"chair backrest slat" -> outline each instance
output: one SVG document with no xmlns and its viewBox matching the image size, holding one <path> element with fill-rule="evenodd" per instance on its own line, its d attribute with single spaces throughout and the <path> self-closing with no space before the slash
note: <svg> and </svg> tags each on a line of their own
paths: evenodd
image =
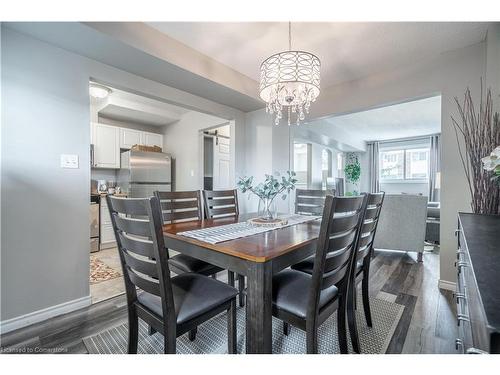
<svg viewBox="0 0 500 375">
<path fill-rule="evenodd" d="M 144 291 L 157 296 L 161 296 L 160 288 L 159 286 L 159 282 L 154 280 L 149 280 L 145 278 L 140 276 L 136 273 L 132 269 L 127 267 L 127 272 L 128 276 L 133 284 L 138 287 Z"/>
<path fill-rule="evenodd" d="M 148 215 L 147 209 L 148 201 L 143 199 L 113 199 L 113 210 L 119 213 L 123 213 L 129 215 L 142 216 L 147 217 Z"/>
<path fill-rule="evenodd" d="M 352 251 L 350 247 L 349 247 L 335 253 L 329 254 L 328 254 L 326 259 L 325 262 L 325 273 L 331 272 L 334 271 L 340 267 L 345 266 L 343 265 L 347 262 L 351 255 L 351 251 Z"/>
<path fill-rule="evenodd" d="M 328 244 L 328 254 L 336 252 L 339 250 L 343 249 L 352 245 L 355 239 L 357 232 L 355 228 L 341 235 L 337 235 L 329 239 Z M 325 273 L 331 271 L 331 269 L 325 269 Z"/>
<path fill-rule="evenodd" d="M 203 190 L 203 197 L 205 212 L 205 217 L 211 219 L 211 218 L 237 216 L 239 215 L 239 211 L 237 195 L 237 190 L 223 190 L 219 191 Z"/>
<path fill-rule="evenodd" d="M 147 237 L 149 238 L 151 235 L 150 222 L 142 219 L 127 217 L 116 215 L 115 218 L 115 223 L 117 228 L 121 233 L 125 233 L 138 236 Z"/>
<path fill-rule="evenodd" d="M 296 189 L 295 208 L 295 213 L 305 215 L 322 215 L 326 195 L 330 193 L 328 190 L 316 190 Z"/>
<path fill-rule="evenodd" d="M 162 229 L 162 221 L 160 201 L 157 197 L 145 198 L 146 199 L 118 198 L 108 196 L 107 201 L 120 257 L 125 283 L 128 305 L 138 303 L 136 287 L 145 292 L 161 297 L 164 325 L 170 319 L 175 319 L 175 312 L 167 252 L 164 245 Z"/>
<path fill-rule="evenodd" d="M 201 204 L 200 191 L 194 191 L 166 192 L 154 191 L 155 196 L 159 198 L 162 210 L 162 214 L 163 222 L 167 224 L 174 223 L 181 221 L 198 220 L 202 219 Z"/>
<path fill-rule="evenodd" d="M 148 260 L 146 258 L 140 259 L 134 256 L 126 250 L 123 250 L 123 253 L 126 263 L 130 268 L 148 276 L 152 278 L 158 278 L 158 274 L 156 265 L 156 261 Z"/>
<path fill-rule="evenodd" d="M 121 245 L 123 249 L 148 258 L 154 258 L 154 253 L 153 244 L 151 240 L 136 239 L 124 234 L 123 232 L 119 232 L 118 235 L 120 239 Z"/>
<path fill-rule="evenodd" d="M 326 273 L 323 277 L 322 282 L 321 289 L 325 289 L 330 287 L 333 285 L 339 284 L 344 278 L 346 278 L 350 269 L 346 264 L 345 266 L 340 268 L 340 269 Z M 346 263 L 347 263 L 351 260 L 349 259 Z"/>
</svg>

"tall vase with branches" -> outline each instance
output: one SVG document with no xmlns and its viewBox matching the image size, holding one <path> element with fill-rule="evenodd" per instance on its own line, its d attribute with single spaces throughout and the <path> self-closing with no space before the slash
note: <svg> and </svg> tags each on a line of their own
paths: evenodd
<svg viewBox="0 0 500 375">
<path fill-rule="evenodd" d="M 498 183 L 492 179 L 491 173 L 483 169 L 481 159 L 489 155 L 491 151 L 500 144 L 500 126 L 498 113 L 493 114 L 493 105 L 491 92 L 488 88 L 485 98 L 481 81 L 481 92 L 479 108 L 475 107 L 469 87 L 465 92 L 464 99 L 462 103 L 455 97 L 459 114 L 458 118 L 452 118 L 460 156 L 471 196 L 471 208 L 474 213 L 487 214 L 500 214 L 500 189 Z"/>
</svg>

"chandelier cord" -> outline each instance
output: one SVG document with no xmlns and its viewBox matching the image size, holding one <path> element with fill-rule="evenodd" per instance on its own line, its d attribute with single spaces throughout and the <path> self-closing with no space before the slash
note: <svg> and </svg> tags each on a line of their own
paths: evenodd
<svg viewBox="0 0 500 375">
<path fill-rule="evenodd" d="M 288 29 L 289 33 L 288 31 L 289 37 L 289 51 L 291 51 L 291 21 L 289 21 Z"/>
</svg>

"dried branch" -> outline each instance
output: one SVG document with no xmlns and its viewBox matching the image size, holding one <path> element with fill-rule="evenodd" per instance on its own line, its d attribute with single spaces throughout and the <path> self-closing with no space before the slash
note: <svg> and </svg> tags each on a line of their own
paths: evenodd
<svg viewBox="0 0 500 375">
<path fill-rule="evenodd" d="M 483 84 L 481 79 L 480 104 L 477 112 L 469 87 L 465 93 L 463 103 L 459 103 L 458 98 L 454 98 L 458 108 L 458 120 L 452 117 L 452 123 L 454 127 L 460 158 L 471 196 L 471 207 L 474 213 L 491 214 L 500 214 L 500 189 L 498 184 L 491 179 L 491 174 L 482 169 L 481 159 L 489 154 L 494 148 L 500 144 L 500 126 L 498 113 L 493 114 L 493 103 L 491 90 L 487 89 L 486 98 L 484 97 Z"/>
</svg>

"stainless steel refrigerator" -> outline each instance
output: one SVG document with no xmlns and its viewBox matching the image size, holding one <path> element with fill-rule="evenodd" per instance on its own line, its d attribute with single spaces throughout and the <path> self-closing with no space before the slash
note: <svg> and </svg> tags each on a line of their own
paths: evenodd
<svg viewBox="0 0 500 375">
<path fill-rule="evenodd" d="M 141 198 L 153 196 L 153 191 L 171 191 L 172 187 L 172 160 L 170 154 L 155 152 L 133 151 L 121 152 L 121 167 L 118 174 L 118 186 L 132 198 Z"/>
</svg>

